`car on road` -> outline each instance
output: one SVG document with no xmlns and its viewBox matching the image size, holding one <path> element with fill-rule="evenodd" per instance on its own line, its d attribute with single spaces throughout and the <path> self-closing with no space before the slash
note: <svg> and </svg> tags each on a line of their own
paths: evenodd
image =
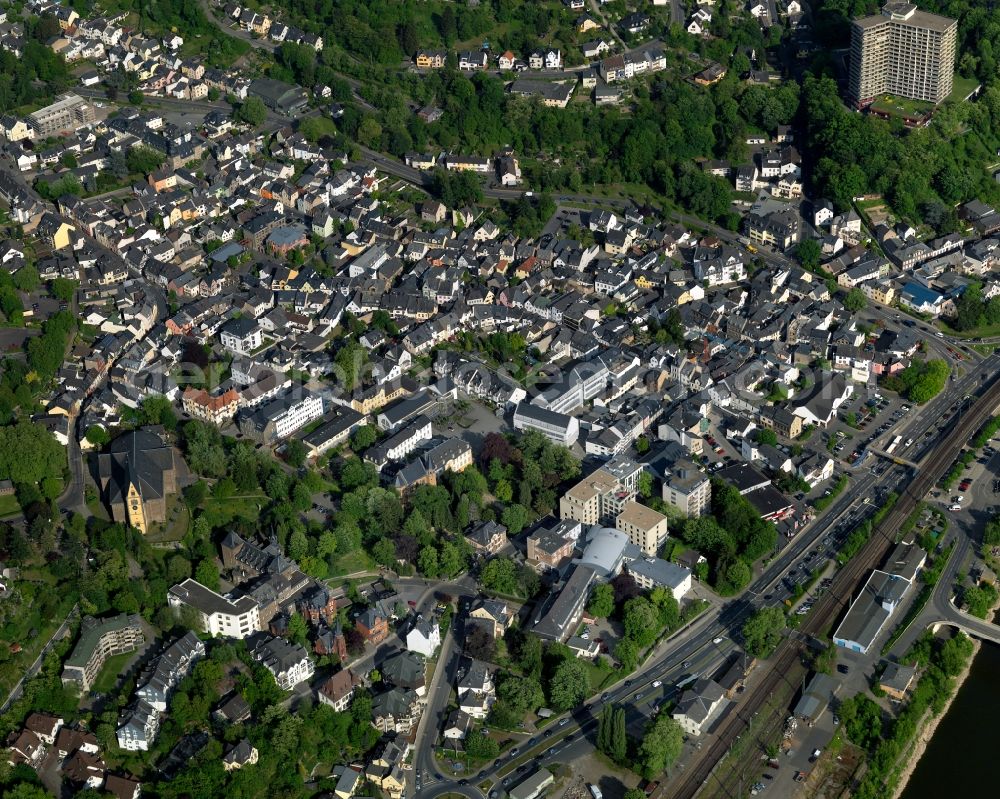
<svg viewBox="0 0 1000 799">
<path fill-rule="evenodd" d="M 518 747 L 514 747 L 510 752 L 510 757 L 516 757 L 519 753 L 519 749 Z"/>
<path fill-rule="evenodd" d="M 635 699 L 636 702 L 640 701 L 643 697 L 643 693 L 639 692 L 641 693 L 636 694 Z"/>
<path fill-rule="evenodd" d="M 653 689 L 654 688 L 658 688 L 662 685 L 662 681 L 660 680 L 655 680 L 652 684 Z"/>
<path fill-rule="evenodd" d="M 549 728 L 544 733 L 544 737 L 551 737 L 554 731 L 553 729 Z"/>
<path fill-rule="evenodd" d="M 610 699 L 610 695 L 608 692 L 604 692 L 601 696 L 601 700 L 606 702 Z"/>
<path fill-rule="evenodd" d="M 724 639 L 723 637 L 715 637 L 717 638 L 713 639 L 713 644 L 717 645 L 722 643 Z"/>
<path fill-rule="evenodd" d="M 562 719 L 558 722 L 559 726 L 564 726 L 569 723 L 570 719 L 567 717 Z"/>
<path fill-rule="evenodd" d="M 689 661 L 686 661 L 682 664 L 684 669 L 690 668 L 691 666 L 692 661 L 688 660 Z"/>
<path fill-rule="evenodd" d="M 507 777 L 502 780 L 502 785 L 506 787 L 510 785 L 511 781 L 512 781 L 510 777 Z"/>
<path fill-rule="evenodd" d="M 469 784 L 469 780 L 467 779 L 463 779 L 459 781 L 459 785 L 461 786 L 465 786 Z"/>
</svg>

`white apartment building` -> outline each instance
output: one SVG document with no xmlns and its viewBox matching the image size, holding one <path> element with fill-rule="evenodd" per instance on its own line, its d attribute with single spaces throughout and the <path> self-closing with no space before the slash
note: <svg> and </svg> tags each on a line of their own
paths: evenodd
<svg viewBox="0 0 1000 799">
<path fill-rule="evenodd" d="M 178 608 L 186 606 L 194 609 L 198 614 L 204 630 L 214 636 L 221 636 L 244 639 L 261 629 L 258 604 L 251 597 L 245 596 L 233 601 L 204 586 L 192 578 L 188 578 L 183 582 L 171 588 L 168 594 L 169 607 Z"/>
</svg>

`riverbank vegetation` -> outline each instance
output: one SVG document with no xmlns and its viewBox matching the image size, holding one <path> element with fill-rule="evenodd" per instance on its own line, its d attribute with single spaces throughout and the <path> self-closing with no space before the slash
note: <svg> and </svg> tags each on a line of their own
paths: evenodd
<svg viewBox="0 0 1000 799">
<path fill-rule="evenodd" d="M 890 799 L 894 794 L 909 753 L 927 714 L 938 715 L 943 711 L 956 689 L 956 677 L 962 673 L 974 651 L 973 641 L 961 632 L 949 639 L 936 638 L 929 631 L 917 640 L 905 658 L 906 662 L 918 667 L 922 672 L 909 701 L 894 719 L 886 719 L 877 703 L 864 693 L 844 700 L 839 706 L 838 713 L 849 739 L 867 752 L 868 768 L 853 794 L 856 799 Z"/>
</svg>

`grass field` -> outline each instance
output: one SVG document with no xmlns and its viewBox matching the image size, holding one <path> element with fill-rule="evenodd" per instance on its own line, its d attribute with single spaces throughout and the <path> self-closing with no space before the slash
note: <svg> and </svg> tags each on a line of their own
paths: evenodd
<svg viewBox="0 0 1000 799">
<path fill-rule="evenodd" d="M 121 673 L 129 661 L 136 653 L 133 652 L 116 655 L 108 658 L 105 663 L 93 684 L 91 690 L 95 692 L 104 694 L 109 692 L 114 688 Z"/>
<path fill-rule="evenodd" d="M 953 79 L 953 89 L 946 101 L 961 101 L 977 88 L 980 82 L 973 78 L 968 78 L 960 76 L 956 74 Z"/>
<path fill-rule="evenodd" d="M 890 95 L 883 95 L 873 102 L 870 107 L 873 112 L 906 118 L 922 118 L 934 110 L 934 104 L 928 102 Z"/>
<path fill-rule="evenodd" d="M 203 513 L 213 528 L 227 524 L 237 517 L 241 517 L 253 521 L 258 519 L 261 507 L 271 501 L 263 494 L 258 495 L 249 495 L 219 499 L 212 497 L 206 498 L 202 504 Z"/>
<path fill-rule="evenodd" d="M 985 325 L 963 331 L 958 331 L 951 327 L 945 322 L 938 320 L 936 323 L 939 328 L 948 335 L 968 341 L 983 338 L 992 338 L 1000 336 L 1000 324 L 989 325 Z"/>
<path fill-rule="evenodd" d="M 9 495 L 0 496 L 0 518 L 19 513 L 20 507 L 14 494 L 7 494 Z"/>
<path fill-rule="evenodd" d="M 337 558 L 335 567 L 331 570 L 330 577 L 337 577 L 364 571 L 371 571 L 377 568 L 373 559 L 365 552 L 359 550 L 357 551 L 343 554 Z"/>
</svg>

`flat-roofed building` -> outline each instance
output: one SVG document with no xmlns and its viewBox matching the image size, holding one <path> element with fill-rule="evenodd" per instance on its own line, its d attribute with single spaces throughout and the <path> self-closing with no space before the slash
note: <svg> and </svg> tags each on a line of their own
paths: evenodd
<svg viewBox="0 0 1000 799">
<path fill-rule="evenodd" d="M 857 18 L 852 23 L 849 81 L 849 98 L 858 107 L 865 107 L 881 94 L 890 94 L 937 104 L 946 99 L 952 91 L 957 34 L 957 20 L 918 10 L 915 4 L 892 1 L 883 7 L 881 14 Z"/>
<path fill-rule="evenodd" d="M 509 794 L 510 799 L 535 799 L 544 793 L 545 789 L 554 783 L 554 778 L 552 773 L 545 769 L 540 769 L 516 786 L 510 789 Z"/>
<path fill-rule="evenodd" d="M 585 525 L 612 523 L 622 511 L 625 504 L 635 499 L 638 489 L 638 481 L 643 467 L 631 460 L 623 458 L 610 461 L 567 491 L 560 500 L 560 518 L 573 519 Z"/>
<path fill-rule="evenodd" d="M 516 407 L 513 420 L 514 428 L 518 430 L 534 430 L 539 432 L 552 442 L 564 446 L 572 446 L 577 440 L 579 436 L 579 421 L 574 417 L 553 411 L 522 401 Z"/>
<path fill-rule="evenodd" d="M 711 499 L 711 483 L 708 477 L 696 467 L 692 461 L 677 461 L 668 478 L 663 482 L 662 498 L 666 502 L 682 511 L 688 517 L 699 517 L 708 511 Z"/>
<path fill-rule="evenodd" d="M 37 138 L 43 138 L 55 135 L 63 131 L 72 131 L 96 120 L 96 113 L 94 107 L 80 96 L 72 93 L 68 93 L 58 97 L 55 102 L 28 115 L 27 120 Z"/>
<path fill-rule="evenodd" d="M 629 501 L 624 504 L 622 511 L 616 519 L 616 528 L 629 536 L 630 541 L 641 549 L 645 554 L 655 556 L 660 550 L 668 537 L 668 521 L 666 516 L 651 508 L 634 501 Z"/>
</svg>

